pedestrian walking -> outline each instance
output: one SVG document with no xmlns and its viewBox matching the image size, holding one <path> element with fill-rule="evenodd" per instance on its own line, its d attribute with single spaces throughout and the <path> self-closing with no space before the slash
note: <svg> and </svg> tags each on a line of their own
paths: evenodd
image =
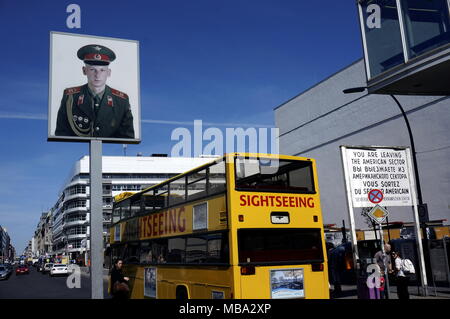
<svg viewBox="0 0 450 319">
<path fill-rule="evenodd" d="M 333 293 L 334 298 L 338 296 L 342 293 L 342 288 L 343 278 L 345 267 L 345 244 L 341 244 L 335 248 L 330 251 L 330 262 L 331 280 L 334 288 Z"/>
<path fill-rule="evenodd" d="M 124 276 L 122 271 L 123 261 L 122 259 L 115 259 L 111 273 L 110 284 L 111 284 L 110 289 L 111 296 L 115 299 L 128 299 L 129 288 L 127 283 L 129 280 L 129 278 Z"/>
</svg>

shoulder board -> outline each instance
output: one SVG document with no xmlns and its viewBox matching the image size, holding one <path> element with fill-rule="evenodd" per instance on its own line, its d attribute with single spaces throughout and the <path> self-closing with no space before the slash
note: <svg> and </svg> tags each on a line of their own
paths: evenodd
<svg viewBox="0 0 450 319">
<path fill-rule="evenodd" d="M 118 90 L 114 89 L 111 88 L 111 92 L 112 94 L 122 98 L 124 99 L 128 99 L 128 95 Z"/>
<path fill-rule="evenodd" d="M 67 88 L 64 92 L 64 94 L 69 95 L 75 94 L 80 92 L 82 87 L 81 86 L 77 87 Z"/>
</svg>

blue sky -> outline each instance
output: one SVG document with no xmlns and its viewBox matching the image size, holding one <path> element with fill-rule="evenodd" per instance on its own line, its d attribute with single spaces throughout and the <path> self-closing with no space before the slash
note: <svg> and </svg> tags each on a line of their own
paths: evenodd
<svg viewBox="0 0 450 319">
<path fill-rule="evenodd" d="M 50 31 L 64 32 L 136 40 L 140 43 L 141 106 L 142 118 L 142 143 L 128 146 L 127 155 L 161 153 L 169 153 L 175 142 L 170 140 L 171 132 L 177 127 L 193 128 L 189 124 L 198 119 L 223 129 L 223 123 L 233 123 L 237 127 L 247 124 L 264 127 L 274 126 L 274 108 L 363 56 L 354 1 L 248 0 L 161 0 L 108 2 L 76 0 L 69 1 L 55 0 L 0 0 L 0 36 L 2 40 L 0 86 L 0 161 L 0 225 L 7 228 L 17 252 L 21 253 L 32 236 L 41 213 L 54 205 L 59 192 L 75 161 L 89 153 L 89 143 L 47 142 L 49 46 Z M 66 25 L 66 7 L 73 2 L 81 7 L 81 29 L 69 29 Z M 103 144 L 103 155 L 123 155 L 122 144 Z M 167 120 L 186 124 L 164 124 Z"/>
</svg>

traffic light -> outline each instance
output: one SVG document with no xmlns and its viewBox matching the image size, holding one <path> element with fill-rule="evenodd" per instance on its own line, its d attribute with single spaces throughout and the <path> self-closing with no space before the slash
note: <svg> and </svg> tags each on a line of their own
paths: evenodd
<svg viewBox="0 0 450 319">
<path fill-rule="evenodd" d="M 422 205 L 418 205 L 418 209 L 419 221 L 421 224 L 427 223 L 429 220 L 427 204 L 420 204 Z"/>
</svg>

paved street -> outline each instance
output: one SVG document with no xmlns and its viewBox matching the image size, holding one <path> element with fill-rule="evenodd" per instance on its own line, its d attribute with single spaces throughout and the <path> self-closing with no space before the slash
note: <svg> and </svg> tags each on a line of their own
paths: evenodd
<svg viewBox="0 0 450 319">
<path fill-rule="evenodd" d="M 81 287 L 71 289 L 66 286 L 67 277 L 51 277 L 47 274 L 44 275 L 36 270 L 34 267 L 30 267 L 30 274 L 16 276 L 14 272 L 8 280 L 0 281 L 0 299 L 90 299 L 90 279 L 87 268 L 81 268 Z M 450 299 L 450 288 L 439 288 L 429 287 L 429 296 L 420 296 L 417 287 L 410 286 L 409 290 L 411 299 Z M 342 293 L 337 295 L 333 293 L 334 288 L 331 284 L 331 299 L 357 299 L 357 289 L 355 285 L 342 285 Z M 106 300 L 110 298 L 107 292 L 108 279 L 106 268 L 104 271 L 104 296 Z M 398 299 L 396 292 L 396 286 L 391 286 L 391 299 Z"/>
<path fill-rule="evenodd" d="M 16 276 L 14 272 L 8 280 L 0 281 L 0 299 L 90 299 L 90 276 L 82 272 L 81 279 L 81 287 L 71 289 L 66 286 L 67 277 L 51 277 L 47 274 L 44 275 L 36 270 L 34 267 L 30 267 L 30 274 Z M 105 289 L 104 294 L 105 298 L 109 298 L 107 291 L 107 281 L 105 281 Z"/>
</svg>

